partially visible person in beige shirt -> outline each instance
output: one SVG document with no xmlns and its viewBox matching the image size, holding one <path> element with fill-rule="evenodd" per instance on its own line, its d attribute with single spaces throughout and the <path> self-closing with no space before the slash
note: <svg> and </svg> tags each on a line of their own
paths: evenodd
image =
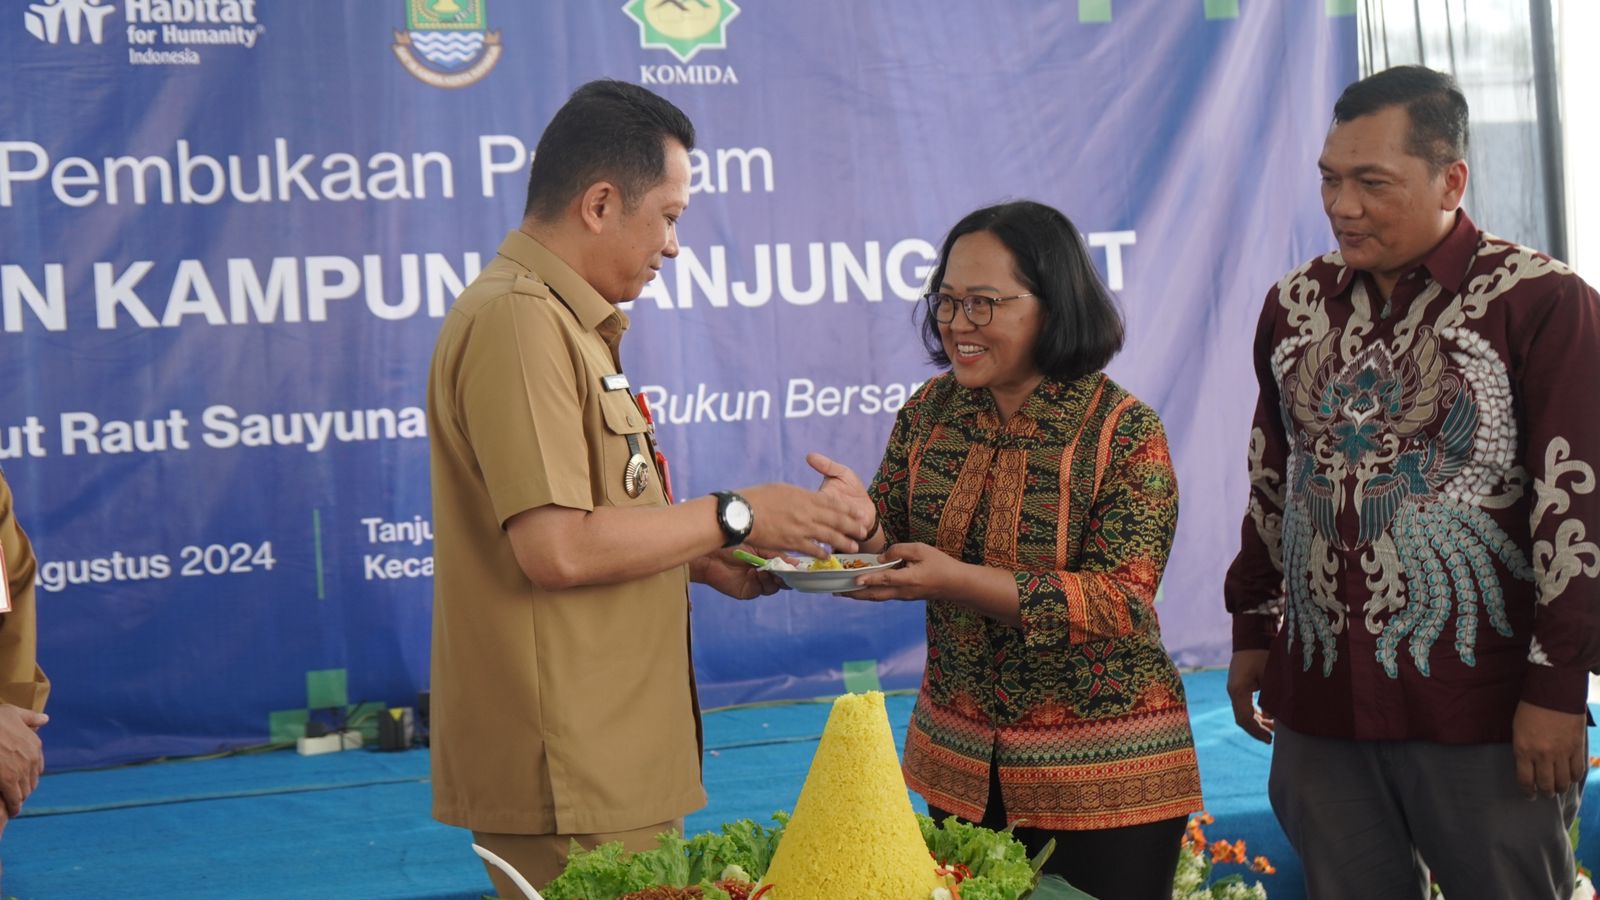
<svg viewBox="0 0 1600 900">
<path fill-rule="evenodd" d="M 49 721 L 43 711 L 51 686 L 36 661 L 35 577 L 36 563 L 32 547 L 15 516 L 12 493 L 4 475 L 0 472 L 0 583 L 0 835 L 11 819 L 19 814 L 26 799 L 36 787 L 44 766 L 43 746 L 36 731 Z"/>
<path fill-rule="evenodd" d="M 638 851 L 706 802 L 700 776 L 700 726 L 690 651 L 688 582 L 699 581 L 740 599 L 776 591 L 771 578 L 725 554 L 739 543 L 796 551 L 853 550 L 874 524 L 838 496 L 770 483 L 672 504 L 666 497 L 649 427 L 621 370 L 618 348 L 629 319 L 614 304 L 637 297 L 665 260 L 678 254 L 675 223 L 687 208 L 693 126 L 679 109 L 641 86 L 602 80 L 580 87 L 549 124 L 534 155 L 525 219 L 451 308 L 442 327 L 430 370 L 428 408 L 436 543 L 431 736 L 435 818 L 462 827 L 538 887 L 560 874 L 571 840 L 590 847 L 614 839 Z M 501 897 L 520 894 L 496 868 L 486 867 Z"/>
</svg>

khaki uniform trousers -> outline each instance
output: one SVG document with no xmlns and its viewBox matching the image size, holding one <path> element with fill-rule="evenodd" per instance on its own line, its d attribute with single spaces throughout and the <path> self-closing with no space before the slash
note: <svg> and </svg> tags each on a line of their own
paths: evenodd
<svg viewBox="0 0 1600 900">
<path fill-rule="evenodd" d="M 509 834 L 473 832 L 474 841 L 510 864 L 534 887 L 541 890 L 565 869 L 571 842 L 575 840 L 585 849 L 592 849 L 604 843 L 620 841 L 630 853 L 657 848 L 656 835 L 669 830 L 683 831 L 683 819 L 679 818 L 642 828 L 626 831 L 591 834 Z M 484 860 L 484 865 L 499 897 L 505 900 L 520 900 L 523 894 L 504 873 Z"/>
</svg>

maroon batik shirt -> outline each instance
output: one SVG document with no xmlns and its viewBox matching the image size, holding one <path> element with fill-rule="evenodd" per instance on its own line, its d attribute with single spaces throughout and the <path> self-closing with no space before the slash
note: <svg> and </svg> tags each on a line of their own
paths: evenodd
<svg viewBox="0 0 1600 900">
<path fill-rule="evenodd" d="M 1237 650 L 1271 649 L 1259 700 L 1264 710 L 1298 733 L 1353 739 L 1416 739 L 1453 743 L 1508 742 L 1518 701 L 1568 713 L 1585 710 L 1588 669 L 1600 667 L 1600 499 L 1594 470 L 1600 456 L 1600 296 L 1564 264 L 1482 232 L 1462 213 L 1444 241 L 1397 283 L 1387 304 L 1368 274 L 1347 267 L 1338 252 L 1322 256 L 1289 273 L 1268 294 L 1253 348 L 1260 389 L 1249 449 L 1251 491 L 1239 555 L 1228 571 L 1225 593 Z"/>
</svg>

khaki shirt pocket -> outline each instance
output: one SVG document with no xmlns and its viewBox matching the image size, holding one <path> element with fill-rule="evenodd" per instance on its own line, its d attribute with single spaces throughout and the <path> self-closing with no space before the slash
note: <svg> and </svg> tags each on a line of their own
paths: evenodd
<svg viewBox="0 0 1600 900">
<path fill-rule="evenodd" d="M 611 506 L 632 506 L 661 505 L 664 499 L 646 433 L 647 423 L 631 395 L 625 391 L 608 391 L 602 394 L 600 402 L 606 430 L 603 440 L 603 484 L 606 498 Z M 630 496 L 628 485 L 636 485 L 637 495 Z M 642 485 L 636 484 L 642 478 Z"/>
</svg>

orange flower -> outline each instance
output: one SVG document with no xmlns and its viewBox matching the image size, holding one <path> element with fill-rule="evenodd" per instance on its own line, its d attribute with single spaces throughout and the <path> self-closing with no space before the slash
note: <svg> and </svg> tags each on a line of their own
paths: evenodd
<svg viewBox="0 0 1600 900">
<path fill-rule="evenodd" d="M 1248 862 L 1245 852 L 1245 844 L 1243 840 L 1232 842 L 1224 840 L 1219 840 L 1212 843 L 1212 858 L 1214 863 L 1226 863 L 1231 862 L 1244 863 Z"/>
<path fill-rule="evenodd" d="M 1203 825 L 1207 825 L 1214 824 L 1215 821 L 1213 816 L 1207 812 L 1201 811 L 1195 819 Z"/>
<path fill-rule="evenodd" d="M 1268 858 L 1263 855 L 1259 855 L 1254 858 L 1252 866 L 1253 870 L 1257 872 L 1270 875 L 1276 873 L 1276 869 L 1271 864 Z"/>
<path fill-rule="evenodd" d="M 1600 756 L 1596 756 L 1594 757 L 1590 757 L 1589 761 L 1589 765 L 1593 768 L 1600 767 Z"/>
</svg>

